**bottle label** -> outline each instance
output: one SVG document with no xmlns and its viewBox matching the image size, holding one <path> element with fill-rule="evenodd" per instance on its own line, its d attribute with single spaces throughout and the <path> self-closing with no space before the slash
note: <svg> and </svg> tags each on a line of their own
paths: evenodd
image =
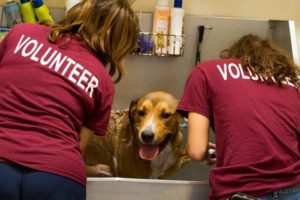
<svg viewBox="0 0 300 200">
<path fill-rule="evenodd" d="M 164 32 L 162 33 L 167 34 L 167 32 L 166 32 L 168 29 L 168 24 L 166 20 L 158 20 L 157 25 L 157 32 Z"/>
</svg>

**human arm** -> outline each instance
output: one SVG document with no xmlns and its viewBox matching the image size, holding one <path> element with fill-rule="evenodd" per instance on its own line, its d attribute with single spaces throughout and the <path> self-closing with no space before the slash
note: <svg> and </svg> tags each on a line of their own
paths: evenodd
<svg viewBox="0 0 300 200">
<path fill-rule="evenodd" d="M 190 157 L 194 160 L 198 161 L 202 161 L 205 160 L 207 155 L 209 142 L 208 137 L 209 139 L 209 130 L 210 124 L 209 120 L 206 116 L 199 114 L 195 112 L 189 112 L 188 117 L 189 124 L 188 131 L 188 138 L 187 143 L 188 153 Z"/>
<path fill-rule="evenodd" d="M 96 165 L 90 166 L 86 165 L 86 175 L 89 176 L 112 176 L 110 167 L 108 165 L 102 164 L 98 164 Z M 80 149 L 82 153 L 82 157 L 84 155 L 86 148 L 93 135 L 95 132 L 85 127 L 82 127 L 80 131 Z"/>
<path fill-rule="evenodd" d="M 92 149 L 94 145 L 88 146 L 89 141 L 94 142 L 95 141 L 90 141 L 94 132 L 94 134 L 102 137 L 106 135 L 110 117 L 112 106 L 114 94 L 114 90 L 112 80 L 108 76 L 103 78 L 107 84 L 103 84 L 101 90 L 96 90 L 100 93 L 95 95 L 95 99 L 94 101 L 95 105 L 94 112 L 90 113 L 85 119 L 83 123 L 83 128 L 81 129 L 81 133 L 82 139 L 80 143 L 81 150 L 84 157 L 86 163 L 94 163 L 89 161 L 89 159 L 95 156 Z M 99 164 L 89 165 L 85 164 L 86 170 L 86 176 L 112 176 L 110 168 L 108 165 L 103 164 Z"/>
<path fill-rule="evenodd" d="M 83 155 L 85 152 L 85 150 L 87 145 L 91 138 L 94 133 L 95 132 L 85 127 L 82 127 L 80 131 L 80 149 Z"/>
<path fill-rule="evenodd" d="M 181 98 L 177 109 L 180 114 L 185 117 L 188 117 L 188 134 L 187 149 L 190 156 L 193 160 L 202 161 L 206 159 L 208 164 L 214 164 L 216 160 L 209 156 L 208 151 L 209 147 L 215 148 L 209 144 L 210 119 L 211 121 L 213 119 L 210 98 L 208 83 L 206 77 L 201 69 L 206 66 L 199 65 L 192 71 L 187 80 L 185 87 L 184 92 Z"/>
</svg>

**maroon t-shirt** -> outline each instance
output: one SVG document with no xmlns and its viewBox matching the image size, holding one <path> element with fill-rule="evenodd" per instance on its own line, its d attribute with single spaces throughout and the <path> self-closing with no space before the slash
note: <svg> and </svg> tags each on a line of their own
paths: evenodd
<svg viewBox="0 0 300 200">
<path fill-rule="evenodd" d="M 67 177 L 83 184 L 86 183 L 84 164 L 79 147 L 80 127 L 84 126 L 101 135 L 105 134 L 111 110 L 114 93 L 113 83 L 107 71 L 99 59 L 85 45 L 80 39 L 74 36 L 65 48 L 58 47 L 66 42 L 65 37 L 56 44 L 49 43 L 47 39 L 49 28 L 36 24 L 20 24 L 10 31 L 0 45 L 0 162 L 13 162 L 34 169 L 48 172 Z"/>
<path fill-rule="evenodd" d="M 299 150 L 300 132 L 300 95 L 287 77 L 283 88 L 265 83 L 263 78 L 259 76 L 251 76 L 250 70 L 242 67 L 237 59 L 228 59 L 226 60 L 216 60 L 204 62 L 193 69 L 186 83 L 185 89 L 178 108 L 178 111 L 185 113 L 190 112 L 195 112 L 203 115 L 210 119 L 214 130 L 217 156 L 217 166 L 213 168 L 210 174 L 210 182 L 212 190 L 210 198 L 218 200 L 228 197 L 236 192 L 243 192 L 255 196 L 260 196 L 281 188 L 291 186 L 300 182 L 300 154 Z"/>
</svg>

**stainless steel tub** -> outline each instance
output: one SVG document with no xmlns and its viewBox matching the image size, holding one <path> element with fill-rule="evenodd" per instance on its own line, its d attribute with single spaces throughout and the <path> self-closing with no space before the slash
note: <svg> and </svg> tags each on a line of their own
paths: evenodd
<svg viewBox="0 0 300 200">
<path fill-rule="evenodd" d="M 174 180 L 167 180 L 145 179 L 119 178 L 88 178 L 87 189 L 87 200 L 205 200 L 208 198 L 209 188 L 208 182 L 204 181 L 196 181 Z"/>
</svg>

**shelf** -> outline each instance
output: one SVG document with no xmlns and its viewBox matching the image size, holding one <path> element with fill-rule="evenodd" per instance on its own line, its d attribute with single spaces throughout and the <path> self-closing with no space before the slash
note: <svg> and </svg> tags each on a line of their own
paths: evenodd
<svg viewBox="0 0 300 200">
<path fill-rule="evenodd" d="M 134 51 L 133 54 L 137 55 L 158 56 L 183 56 L 185 37 L 184 35 L 171 35 L 155 33 L 147 32 L 140 32 L 137 47 Z"/>
</svg>

